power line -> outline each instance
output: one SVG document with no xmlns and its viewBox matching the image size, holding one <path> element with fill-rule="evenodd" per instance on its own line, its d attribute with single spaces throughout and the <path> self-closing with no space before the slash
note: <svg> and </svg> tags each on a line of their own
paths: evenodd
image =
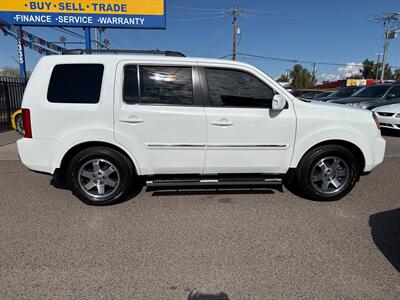
<svg viewBox="0 0 400 300">
<path fill-rule="evenodd" d="M 266 56 L 251 54 L 240 52 L 236 54 L 238 55 L 256 58 L 264 60 L 272 60 L 285 62 L 296 63 L 313 64 L 315 63 L 321 65 L 343 66 L 359 66 L 362 64 L 356 64 L 338 63 L 310 61 L 295 59 L 282 58 Z M 226 58 L 232 56 L 232 54 L 229 54 L 222 57 L 221 58 L 221 59 Z"/>
<path fill-rule="evenodd" d="M 142 49 L 146 49 L 146 48 L 142 42 L 136 37 L 132 31 L 133 30 L 128 30 L 128 33 L 132 38 L 133 39 L 137 42 Z"/>
<path fill-rule="evenodd" d="M 340 66 L 347 66 L 362 67 L 362 63 L 345 63 L 325 62 L 311 61 L 295 59 L 282 58 L 266 56 L 251 54 L 239 52 L 238 51 L 237 55 L 244 56 L 248 59 L 265 60 L 270 60 L 282 62 L 297 63 L 305 64 L 309 64 L 313 65 L 314 63 L 317 65 Z M 230 54 L 220 57 L 220 59 L 224 59 L 232 56 L 232 54 Z M 400 69 L 400 66 L 390 66 L 394 69 Z"/>
<path fill-rule="evenodd" d="M 203 53 L 206 48 L 208 47 L 211 42 L 212 41 L 221 33 L 225 31 L 227 29 L 226 25 L 228 24 L 223 23 L 213 35 L 209 39 L 205 44 L 204 42 L 204 45 L 200 53 Z"/>
<path fill-rule="evenodd" d="M 205 15 L 220 14 L 226 12 L 223 10 L 219 11 L 211 12 L 176 12 L 168 13 L 168 15 Z"/>
<path fill-rule="evenodd" d="M 179 9 L 190 10 L 207 11 L 218 11 L 222 12 L 226 10 L 224 9 L 209 8 L 205 8 L 189 7 L 173 6 L 170 8 Z"/>
<path fill-rule="evenodd" d="M 220 19 L 225 17 L 224 15 L 220 15 L 220 16 L 209 17 L 199 18 L 194 18 L 178 19 L 174 19 L 168 21 L 170 22 L 176 22 L 193 21 L 198 21 L 209 20 Z"/>
<path fill-rule="evenodd" d="M 121 47 L 121 49 L 126 49 L 126 47 L 119 42 L 119 41 L 115 39 L 110 35 L 108 33 L 104 32 L 104 35 L 107 37 L 116 44 L 120 46 L 118 47 Z"/>
<path fill-rule="evenodd" d="M 52 29 L 63 33 L 66 34 L 67 34 L 76 38 L 82 39 L 86 39 L 85 38 L 84 36 L 70 30 L 66 29 L 62 27 L 52 27 Z"/>
</svg>

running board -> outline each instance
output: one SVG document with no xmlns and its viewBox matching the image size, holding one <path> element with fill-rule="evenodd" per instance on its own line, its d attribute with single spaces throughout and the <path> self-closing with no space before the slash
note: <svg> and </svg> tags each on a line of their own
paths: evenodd
<svg viewBox="0 0 400 300">
<path fill-rule="evenodd" d="M 227 176 L 228 177 L 221 176 L 206 178 L 208 177 L 200 177 L 194 178 L 189 177 L 173 178 L 171 175 L 166 177 L 150 178 L 146 181 L 147 190 L 150 191 L 161 189 L 177 189 L 200 188 L 245 188 L 243 187 L 251 188 L 259 188 L 271 186 L 278 186 L 282 184 L 282 179 L 278 177 L 271 177 L 251 176 L 247 177 Z"/>
</svg>

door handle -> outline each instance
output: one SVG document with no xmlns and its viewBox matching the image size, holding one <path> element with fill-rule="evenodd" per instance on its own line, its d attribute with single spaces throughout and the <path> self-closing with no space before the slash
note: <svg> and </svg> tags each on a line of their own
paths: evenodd
<svg viewBox="0 0 400 300">
<path fill-rule="evenodd" d="M 222 119 L 218 121 L 211 122 L 211 125 L 218 126 L 232 126 L 235 124 L 227 119 Z"/>
<path fill-rule="evenodd" d="M 119 121 L 126 123 L 130 123 L 134 124 L 143 123 L 144 121 L 144 120 L 135 115 L 131 115 L 131 116 L 124 118 L 119 119 Z"/>
</svg>

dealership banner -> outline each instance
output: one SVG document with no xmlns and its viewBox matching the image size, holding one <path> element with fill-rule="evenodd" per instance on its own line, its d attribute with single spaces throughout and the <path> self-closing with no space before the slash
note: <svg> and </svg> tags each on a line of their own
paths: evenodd
<svg viewBox="0 0 400 300">
<path fill-rule="evenodd" d="M 36 26 L 43 26 L 50 27 L 54 26 L 67 27 L 104 27 L 127 28 L 158 29 L 166 29 L 166 19 L 165 0 L 87 0 L 69 1 L 57 0 L 41 1 L 19 0 L 0 0 L 0 19 L 2 19 L 7 23 L 15 25 Z"/>
</svg>

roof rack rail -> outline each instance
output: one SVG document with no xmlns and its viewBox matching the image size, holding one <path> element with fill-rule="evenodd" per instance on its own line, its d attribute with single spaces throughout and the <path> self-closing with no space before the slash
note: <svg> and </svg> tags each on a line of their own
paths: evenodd
<svg viewBox="0 0 400 300">
<path fill-rule="evenodd" d="M 70 50 L 66 50 L 61 53 L 64 55 L 72 55 L 93 54 L 144 54 L 161 55 L 177 57 L 186 57 L 186 55 L 180 52 L 174 51 L 151 50 L 129 50 L 107 49 L 94 49 L 90 50 L 84 49 L 72 49 Z"/>
</svg>

